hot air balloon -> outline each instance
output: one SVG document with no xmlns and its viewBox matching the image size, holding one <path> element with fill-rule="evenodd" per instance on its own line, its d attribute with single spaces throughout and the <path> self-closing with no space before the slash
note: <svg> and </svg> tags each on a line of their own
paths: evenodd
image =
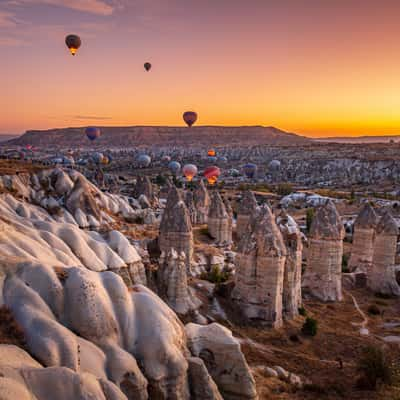
<svg viewBox="0 0 400 400">
<path fill-rule="evenodd" d="M 271 171 L 277 171 L 279 170 L 281 166 L 281 162 L 278 160 L 275 159 L 271 161 L 268 166 L 268 170 Z"/>
<path fill-rule="evenodd" d="M 146 69 L 147 73 L 152 67 L 151 63 L 147 62 L 144 64 L 145 71 Z"/>
<path fill-rule="evenodd" d="M 197 175 L 198 171 L 197 167 L 195 165 L 191 164 L 186 164 L 183 168 L 182 170 L 183 174 L 189 182 L 192 181 L 193 177 Z"/>
<path fill-rule="evenodd" d="M 180 173 L 179 172 L 181 168 L 181 164 L 179 162 L 175 161 L 171 161 L 168 165 L 168 167 L 171 171 L 174 174 Z"/>
<path fill-rule="evenodd" d="M 207 160 L 209 163 L 214 164 L 218 161 L 218 158 L 214 156 L 209 156 Z"/>
<path fill-rule="evenodd" d="M 192 111 L 188 111 L 183 114 L 183 119 L 188 126 L 190 127 L 196 122 L 197 118 L 197 113 Z"/>
<path fill-rule="evenodd" d="M 215 157 L 216 155 L 216 151 L 213 149 L 209 149 L 207 153 L 208 156 L 211 157 Z"/>
<path fill-rule="evenodd" d="M 218 161 L 224 163 L 226 163 L 228 161 L 227 157 L 223 156 L 222 156 L 218 158 Z"/>
<path fill-rule="evenodd" d="M 103 158 L 101 160 L 101 164 L 106 165 L 110 164 L 109 163 L 109 158 L 107 156 L 103 156 Z"/>
<path fill-rule="evenodd" d="M 165 163 L 169 163 L 171 161 L 171 157 L 167 155 L 164 155 L 161 159 L 161 161 Z"/>
<path fill-rule="evenodd" d="M 104 156 L 102 153 L 98 152 L 94 153 L 93 152 L 92 159 L 96 164 L 99 164 L 103 162 Z"/>
<path fill-rule="evenodd" d="M 87 127 L 85 131 L 86 134 L 89 140 L 93 141 L 96 139 L 101 136 L 101 132 L 99 128 L 93 127 Z"/>
<path fill-rule="evenodd" d="M 143 154 L 139 156 L 137 160 L 140 166 L 140 167 L 145 168 L 149 166 L 151 162 L 151 160 L 150 156 L 146 155 L 147 154 Z"/>
<path fill-rule="evenodd" d="M 252 163 L 248 163 L 243 166 L 243 171 L 246 176 L 246 177 L 251 179 L 254 178 L 255 175 L 257 171 L 257 165 L 256 165 Z"/>
<path fill-rule="evenodd" d="M 209 184 L 212 185 L 216 183 L 221 173 L 220 169 L 216 166 L 211 166 L 207 168 L 206 168 L 203 173 Z"/>
<path fill-rule="evenodd" d="M 71 53 L 74 56 L 81 45 L 81 40 L 79 36 L 75 35 L 71 34 L 73 35 L 69 35 L 65 38 L 65 42 Z"/>
</svg>

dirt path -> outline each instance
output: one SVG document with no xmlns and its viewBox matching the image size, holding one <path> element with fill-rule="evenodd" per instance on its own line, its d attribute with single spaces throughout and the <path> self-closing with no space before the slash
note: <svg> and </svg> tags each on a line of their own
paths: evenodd
<svg viewBox="0 0 400 400">
<path fill-rule="evenodd" d="M 367 326 L 368 326 L 369 319 L 366 315 L 361 309 L 356 299 L 352 294 L 347 291 L 343 291 L 346 295 L 350 296 L 357 311 L 363 320 L 361 323 L 352 322 L 352 325 L 356 326 L 360 326 L 360 334 L 363 335 L 369 335 L 369 330 Z"/>
</svg>

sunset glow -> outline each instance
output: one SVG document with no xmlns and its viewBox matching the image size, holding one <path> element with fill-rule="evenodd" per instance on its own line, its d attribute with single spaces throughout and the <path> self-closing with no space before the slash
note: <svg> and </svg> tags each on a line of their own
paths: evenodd
<svg viewBox="0 0 400 400">
<path fill-rule="evenodd" d="M 400 5 L 399 1 L 343 0 L 328 1 L 308 0 L 271 1 L 267 0 L 170 0 L 84 0 L 5 0 L 0 2 L 0 41 L 2 86 L 0 100 L 0 133 L 22 133 L 26 130 L 70 126 L 101 125 L 183 125 L 182 111 L 195 109 L 199 116 L 197 125 L 272 125 L 288 131 L 311 136 L 400 134 L 400 76 L 399 25 Z M 73 58 L 64 43 L 65 34 L 78 33 L 82 39 L 82 46 Z M 143 64 L 147 60 L 153 65 L 150 72 L 144 71 Z"/>
</svg>

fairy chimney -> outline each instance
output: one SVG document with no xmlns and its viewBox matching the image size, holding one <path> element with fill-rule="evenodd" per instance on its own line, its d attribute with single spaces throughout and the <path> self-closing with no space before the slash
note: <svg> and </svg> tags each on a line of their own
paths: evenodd
<svg viewBox="0 0 400 400">
<path fill-rule="evenodd" d="M 196 218 L 196 224 L 206 224 L 207 220 L 210 203 L 210 199 L 207 188 L 205 187 L 204 183 L 201 179 L 194 192 L 194 201 L 197 213 Z"/>
<path fill-rule="evenodd" d="M 257 203 L 254 195 L 252 191 L 247 191 L 243 193 L 243 197 L 240 203 L 237 214 L 237 222 L 236 227 L 237 237 L 240 238 L 244 233 L 252 215 L 256 212 L 257 207 Z"/>
<path fill-rule="evenodd" d="M 211 201 L 208 214 L 207 223 L 208 227 L 208 231 L 211 237 L 215 239 L 216 243 L 222 245 L 231 243 L 232 234 L 231 229 L 231 218 L 228 213 L 226 209 L 225 205 L 218 191 L 214 190 L 211 196 Z"/>
</svg>

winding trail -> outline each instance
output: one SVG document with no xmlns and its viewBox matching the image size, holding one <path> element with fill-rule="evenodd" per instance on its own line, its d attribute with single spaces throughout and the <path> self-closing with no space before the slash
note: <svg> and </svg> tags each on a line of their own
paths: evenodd
<svg viewBox="0 0 400 400">
<path fill-rule="evenodd" d="M 365 336 L 369 335 L 368 325 L 369 319 L 366 315 L 361 309 L 356 299 L 352 294 L 347 291 L 343 291 L 346 295 L 350 296 L 357 311 L 363 320 L 361 323 L 352 322 L 351 324 L 354 326 L 360 326 L 360 334 Z"/>
</svg>

